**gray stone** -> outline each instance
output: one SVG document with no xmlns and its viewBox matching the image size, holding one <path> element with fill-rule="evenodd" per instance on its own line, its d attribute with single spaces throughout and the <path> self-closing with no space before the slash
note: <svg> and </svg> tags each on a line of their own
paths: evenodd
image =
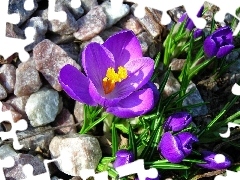
<svg viewBox="0 0 240 180">
<path fill-rule="evenodd" d="M 108 28 L 115 24 L 116 23 L 123 17 L 127 15 L 130 11 L 130 7 L 126 4 L 122 4 L 122 6 L 118 8 L 120 9 L 118 10 L 114 10 L 111 6 L 111 2 L 107 1 L 106 1 L 100 5 L 102 6 L 105 13 L 107 17 L 107 21 L 106 28 Z"/>
<path fill-rule="evenodd" d="M 51 89 L 43 88 L 37 92 L 32 94 L 29 98 L 26 104 L 25 110 L 29 120 L 30 120 L 30 124 L 34 127 L 42 126 L 52 122 L 54 121 L 59 111 L 60 101 L 59 96 L 57 91 Z"/>
<path fill-rule="evenodd" d="M 2 160 L 7 157 L 9 156 L 14 157 L 12 156 L 17 156 L 17 154 L 14 149 L 7 144 L 5 144 L 1 146 L 0 149 L 0 159 Z"/>
<path fill-rule="evenodd" d="M 189 91 L 194 89 L 195 91 L 185 98 L 182 105 L 185 106 L 193 105 L 196 104 L 200 103 L 204 103 L 204 102 L 195 84 L 191 82 L 187 88 L 186 93 L 190 92 Z M 207 114 L 208 112 L 207 106 L 206 105 L 202 105 L 202 106 L 191 108 L 189 108 L 189 111 L 193 117 L 198 116 L 203 116 Z"/>
<path fill-rule="evenodd" d="M 80 123 L 80 126 L 78 127 L 82 127 L 84 119 L 84 104 L 80 102 L 76 101 L 75 100 L 74 113 L 74 117 L 77 123 Z"/>
<path fill-rule="evenodd" d="M 0 84 L 0 100 L 2 100 L 6 98 L 7 96 L 7 92 L 4 87 Z"/>
<path fill-rule="evenodd" d="M 96 6 L 98 5 L 98 4 L 97 0 L 81 0 L 81 5 L 85 11 L 86 12 L 88 12 Z"/>
<path fill-rule="evenodd" d="M 73 65 L 74 66 L 80 70 L 80 66 L 73 59 L 69 57 L 65 51 L 57 45 L 46 39 L 33 48 L 33 58 L 36 64 L 36 69 L 42 73 L 45 78 L 50 84 L 52 87 L 58 91 L 59 91 L 63 90 L 58 80 L 58 75 L 60 70 L 64 65 L 69 64 Z"/>
<path fill-rule="evenodd" d="M 80 171 L 84 169 L 96 169 L 97 166 L 102 156 L 102 154 L 98 140 L 94 137 L 89 135 L 83 134 L 79 135 L 81 134 L 73 133 L 75 134 L 70 134 L 62 136 L 55 136 L 52 140 L 49 146 L 50 151 L 52 158 L 59 158 L 58 162 L 55 162 L 59 169 L 60 170 L 66 174 L 73 176 L 80 176 Z"/>
<path fill-rule="evenodd" d="M 106 29 L 99 34 L 100 37 L 105 41 L 111 36 L 117 33 L 123 29 L 116 26 L 113 26 L 111 27 L 107 29 Z"/>
<path fill-rule="evenodd" d="M 139 22 L 138 20 L 134 15 L 130 14 L 120 20 L 118 23 L 119 26 L 123 29 L 131 30 L 137 35 L 142 32 L 144 31 L 142 30 L 144 30 L 142 26 Z"/>
<path fill-rule="evenodd" d="M 71 133 L 75 133 L 77 132 L 75 124 L 74 118 L 72 114 L 65 108 L 63 108 L 61 112 L 57 116 L 55 120 L 52 124 L 53 127 L 65 126 L 69 126 L 67 127 L 60 128 L 56 130 L 57 133 L 62 135 L 65 134 Z"/>
<path fill-rule="evenodd" d="M 51 33 L 47 38 L 48 39 L 54 43 L 57 44 L 65 44 L 73 42 L 75 39 L 74 35 L 72 34 L 60 35 L 55 33 Z"/>
<path fill-rule="evenodd" d="M 27 119 L 27 115 L 25 111 L 25 108 L 27 101 L 29 97 L 30 96 L 23 96 L 19 97 L 12 95 L 14 96 L 9 97 L 7 101 L 5 102 L 12 106 L 15 110 L 17 112 L 21 114 L 23 119 Z"/>
<path fill-rule="evenodd" d="M 9 37 L 20 39 L 25 39 L 25 34 L 23 30 L 22 30 L 16 25 L 8 23 L 6 23 L 6 36 Z"/>
<path fill-rule="evenodd" d="M 0 68 L 0 82 L 4 87 L 6 89 L 7 93 L 13 93 L 16 80 L 16 69 L 14 65 L 10 64 L 3 64 Z"/>
<path fill-rule="evenodd" d="M 98 34 L 104 29 L 105 29 L 107 21 L 107 18 L 101 6 L 97 6 L 92 9 L 84 16 L 82 17 L 77 21 L 78 25 L 78 31 L 74 33 L 75 38 L 76 38 L 79 40 L 84 41 L 88 40 L 92 38 Z"/>
<path fill-rule="evenodd" d="M 13 156 L 14 160 L 15 163 L 13 167 L 9 168 L 6 168 L 3 170 L 5 175 L 5 178 L 10 180 L 16 180 L 25 179 L 27 178 L 23 171 L 23 166 L 27 164 L 28 164 L 32 165 L 34 170 L 33 171 L 33 175 L 35 176 L 46 172 L 44 164 L 39 158 L 29 154 L 23 154 L 21 153 L 16 156 Z"/>
<path fill-rule="evenodd" d="M 180 59 L 174 58 L 171 62 L 169 66 L 170 68 L 171 66 L 171 70 L 174 71 L 181 71 L 183 67 L 186 60 L 187 59 Z"/>
<path fill-rule="evenodd" d="M 144 32 L 141 33 L 137 35 L 138 40 L 139 39 L 142 50 L 142 51 L 145 56 L 148 55 L 149 46 L 154 43 L 154 40 L 150 34 L 144 31 Z"/>
<path fill-rule="evenodd" d="M 19 141 L 21 145 L 23 145 L 22 151 L 23 150 L 30 151 L 28 150 L 34 151 L 38 151 L 46 153 L 49 151 L 49 145 L 54 136 L 54 132 L 51 127 L 52 126 L 46 126 L 34 128 L 32 126 L 28 126 L 27 130 L 17 132 L 17 135 L 20 140 Z"/>
<path fill-rule="evenodd" d="M 170 96 L 171 94 L 175 93 L 180 90 L 180 84 L 177 79 L 173 76 L 172 72 L 170 72 L 169 77 L 163 91 L 163 96 L 166 97 Z"/>
<path fill-rule="evenodd" d="M 24 24 L 23 29 L 24 30 L 28 27 L 32 27 L 34 28 L 36 32 L 33 38 L 34 40 L 34 42 L 25 47 L 26 51 L 31 51 L 35 45 L 39 43 L 40 42 L 45 39 L 45 35 L 48 29 L 48 25 L 47 20 L 42 19 L 44 18 L 38 17 L 33 17 L 30 19 Z"/>
<path fill-rule="evenodd" d="M 14 90 L 14 94 L 17 96 L 25 96 L 30 95 L 35 92 L 39 90 L 42 85 L 42 84 L 38 71 L 36 70 L 35 63 L 33 60 L 29 60 L 20 64 L 19 65 L 16 71 L 16 81 Z"/>
<path fill-rule="evenodd" d="M 9 8 L 8 10 L 9 14 L 16 13 L 20 15 L 20 23 L 19 21 L 18 26 L 22 24 L 31 16 L 38 7 L 38 2 L 37 4 L 36 0 L 33 0 L 34 6 L 34 8 L 33 9 L 29 11 L 30 10 L 25 10 L 24 7 L 25 0 L 10 0 L 9 3 Z"/>
</svg>

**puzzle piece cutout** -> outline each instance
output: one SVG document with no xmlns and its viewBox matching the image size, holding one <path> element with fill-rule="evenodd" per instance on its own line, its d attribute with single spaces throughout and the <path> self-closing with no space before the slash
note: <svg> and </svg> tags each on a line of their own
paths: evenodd
<svg viewBox="0 0 240 180">
<path fill-rule="evenodd" d="M 26 120 L 22 119 L 16 122 L 14 122 L 11 111 L 2 111 L 2 102 L 0 102 L 0 123 L 4 122 L 2 121 L 6 121 L 10 123 L 11 123 L 11 130 L 6 132 L 0 132 L 0 136 L 2 140 L 11 139 L 13 139 L 13 145 L 14 149 L 18 150 L 22 148 L 24 146 L 20 145 L 20 144 L 17 137 L 16 131 L 22 131 L 26 130 L 28 126 Z"/>
<path fill-rule="evenodd" d="M 202 18 L 197 17 L 197 14 L 200 8 L 204 3 L 204 2 L 208 2 L 217 6 L 220 8 L 220 11 L 216 13 L 215 17 L 214 17 L 216 21 L 221 22 L 223 22 L 226 14 L 229 13 L 240 21 L 240 18 L 236 16 L 236 7 L 240 7 L 240 1 L 231 0 L 227 1 L 209 0 L 199 0 L 195 1 L 189 0 L 177 0 L 179 1 L 174 0 L 170 0 L 166 1 L 162 0 L 163 1 L 159 0 L 158 1 L 154 0 L 143 1 L 137 0 L 126 0 L 127 2 L 131 2 L 137 4 L 137 6 L 134 12 L 134 15 L 140 18 L 144 17 L 145 13 L 145 7 L 149 7 L 163 12 L 161 22 L 163 25 L 167 25 L 171 22 L 171 18 L 170 17 L 167 13 L 167 11 L 172 9 L 183 5 L 185 8 L 188 15 L 192 20 L 197 28 L 202 29 L 206 26 L 206 22 L 207 21 Z M 236 36 L 238 33 L 240 29 L 240 22 L 234 31 L 233 35 Z M 117 3 L 113 0 L 111 0 L 112 4 Z M 118 6 L 116 5 L 111 5 L 116 8 Z"/>
<path fill-rule="evenodd" d="M 240 179 L 240 172 L 237 172 L 226 170 L 226 175 L 218 175 L 213 179 L 216 180 L 235 180 Z"/>
</svg>

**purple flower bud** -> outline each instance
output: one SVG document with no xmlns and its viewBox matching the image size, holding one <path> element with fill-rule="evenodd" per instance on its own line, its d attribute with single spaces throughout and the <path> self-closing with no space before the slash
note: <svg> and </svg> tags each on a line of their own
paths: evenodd
<svg viewBox="0 0 240 180">
<path fill-rule="evenodd" d="M 205 39 L 203 46 L 205 54 L 208 58 L 215 56 L 218 58 L 221 58 L 228 54 L 234 49 L 233 40 L 233 33 L 230 27 L 226 26 L 227 27 L 222 27 L 213 32 L 212 34 Z"/>
<path fill-rule="evenodd" d="M 186 18 L 186 21 L 185 28 L 189 30 L 190 31 L 192 31 L 195 27 L 195 26 L 192 20 L 188 17 L 187 13 L 185 13 L 179 18 L 178 22 L 183 22 Z M 197 17 L 201 17 L 204 9 L 204 6 L 202 6 L 197 14 Z"/>
<path fill-rule="evenodd" d="M 182 132 L 174 136 L 169 132 L 165 132 L 167 133 L 164 133 L 158 145 L 158 149 L 165 159 L 172 163 L 177 163 L 181 162 L 184 158 L 190 154 L 192 150 L 192 145 L 193 143 L 198 141 L 197 137 L 194 135 L 188 132 Z"/>
<path fill-rule="evenodd" d="M 196 39 L 201 36 L 203 35 L 203 30 L 201 29 L 196 29 L 193 34 L 194 39 Z"/>
<path fill-rule="evenodd" d="M 192 116 L 187 112 L 179 112 L 175 113 L 168 117 L 168 118 L 165 122 L 163 126 L 164 130 L 167 131 L 174 131 L 172 132 L 180 131 L 187 127 L 191 122 L 192 120 Z"/>
<path fill-rule="evenodd" d="M 203 158 L 205 162 L 206 160 L 206 163 L 202 164 L 197 164 L 197 165 L 202 167 L 205 168 L 215 170 L 225 169 L 229 167 L 231 165 L 231 161 L 225 156 L 222 154 L 217 154 L 213 152 L 207 151 L 203 151 L 202 153 L 204 157 Z"/>
<path fill-rule="evenodd" d="M 148 177 L 144 180 L 160 180 L 161 176 L 159 175 L 155 178 L 148 178 Z M 135 177 L 134 180 L 139 180 L 139 178 L 137 177 Z"/>
<path fill-rule="evenodd" d="M 116 152 L 116 158 L 113 164 L 113 167 L 116 168 L 123 165 L 130 163 L 134 161 L 134 156 L 132 152 L 124 149 L 122 149 Z"/>
</svg>

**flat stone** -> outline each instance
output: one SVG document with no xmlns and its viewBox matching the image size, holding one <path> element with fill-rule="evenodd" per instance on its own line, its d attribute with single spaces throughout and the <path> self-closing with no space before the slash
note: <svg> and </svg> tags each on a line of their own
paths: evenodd
<svg viewBox="0 0 240 180">
<path fill-rule="evenodd" d="M 81 5 L 85 11 L 86 12 L 88 12 L 96 6 L 98 6 L 98 4 L 97 0 L 81 0 Z"/>
<path fill-rule="evenodd" d="M 86 15 L 81 17 L 77 22 L 78 24 L 78 28 L 77 32 L 74 33 L 75 38 L 76 38 L 79 40 L 84 41 L 89 40 L 98 34 L 104 29 L 105 29 L 107 21 L 107 18 L 101 6 L 95 6 L 94 8 L 89 11 Z"/>
<path fill-rule="evenodd" d="M 55 90 L 59 91 L 63 90 L 58 80 L 58 75 L 60 70 L 64 65 L 69 64 L 73 65 L 74 66 L 78 69 L 80 70 L 80 66 L 73 59 L 69 57 L 65 51 L 57 45 L 53 43 L 49 40 L 46 39 L 44 40 L 34 47 L 33 52 L 33 60 L 35 61 L 37 70 L 40 71 L 45 78 Z"/>
<path fill-rule="evenodd" d="M 20 15 L 20 21 L 17 25 L 19 26 L 25 22 L 34 12 L 38 7 L 38 2 L 37 4 L 36 0 L 32 0 L 32 1 L 34 4 L 34 8 L 31 10 L 25 10 L 24 7 L 25 0 L 9 0 L 9 7 L 8 12 L 9 14 L 16 13 Z"/>
<path fill-rule="evenodd" d="M 137 18 L 131 14 L 128 15 L 120 20 L 117 24 L 123 29 L 131 30 L 137 35 L 142 32 L 144 31 L 142 30 L 144 30 L 142 26 L 139 22 Z"/>
<path fill-rule="evenodd" d="M 15 110 L 17 112 L 21 114 L 23 119 L 27 119 L 27 115 L 25 111 L 25 108 L 27 101 L 29 97 L 30 96 L 23 96 L 19 97 L 12 95 L 14 96 L 10 96 L 6 102 L 7 103 L 11 105 Z"/>
<path fill-rule="evenodd" d="M 145 16 L 142 18 L 138 18 L 139 22 L 141 23 L 143 27 L 153 38 L 158 38 L 156 37 L 160 36 L 161 32 L 161 28 L 160 24 L 156 21 L 153 15 L 149 10 L 145 9 Z"/>
<path fill-rule="evenodd" d="M 0 82 L 6 90 L 8 94 L 11 93 L 13 93 L 15 84 L 16 82 L 16 69 L 14 65 L 10 64 L 3 64 L 0 68 Z"/>
<path fill-rule="evenodd" d="M 67 135 L 61 136 L 55 136 L 52 140 L 49 146 L 50 151 L 52 158 L 57 158 L 61 157 L 59 161 L 55 163 L 59 169 L 60 170 L 66 174 L 73 176 L 80 176 L 80 174 L 81 170 L 86 169 L 96 169 L 97 166 L 102 156 L 102 152 L 98 141 L 94 136 L 84 134 L 72 133 Z"/>
<path fill-rule="evenodd" d="M 183 104 L 181 105 L 186 106 L 202 103 L 204 103 L 204 102 L 195 84 L 191 82 L 187 88 L 186 93 L 187 93 L 191 90 L 196 90 L 188 96 L 183 100 Z M 208 113 L 208 109 L 206 105 L 202 105 L 202 106 L 191 108 L 189 108 L 189 111 L 193 117 L 198 116 L 203 116 L 207 114 Z"/>
<path fill-rule="evenodd" d="M 52 89 L 42 88 L 37 92 L 32 94 L 29 98 L 26 104 L 25 110 L 31 125 L 34 127 L 42 126 L 50 123 L 54 121 L 59 111 L 60 105 L 60 99 L 57 91 L 56 91 Z"/>
<path fill-rule="evenodd" d="M 41 17 L 33 17 L 30 19 L 24 24 L 23 29 L 24 30 L 28 27 L 32 27 L 34 28 L 36 32 L 33 38 L 34 40 L 34 42 L 25 47 L 26 51 L 31 51 L 35 45 L 39 43 L 40 42 L 45 39 L 45 35 L 48 29 L 48 25 L 47 20 L 45 20 Z"/>
<path fill-rule="evenodd" d="M 122 4 L 120 8 L 119 6 L 119 10 L 113 10 L 111 6 L 111 2 L 107 1 L 106 1 L 101 4 L 101 6 L 102 6 L 105 13 L 107 17 L 107 21 L 106 28 L 108 28 L 115 24 L 116 23 L 122 18 L 127 15 L 130 11 L 130 7 L 126 4 Z"/>
<path fill-rule="evenodd" d="M 33 175 L 35 176 L 46 172 L 44 164 L 39 158 L 29 154 L 24 154 L 20 153 L 16 156 L 13 156 L 14 160 L 15 163 L 13 167 L 9 168 L 4 168 L 4 170 L 5 178 L 11 180 L 9 179 L 16 180 L 25 179 L 27 178 L 23 171 L 23 166 L 27 164 L 29 164 L 33 166 Z"/>
<path fill-rule="evenodd" d="M 18 132 L 17 133 L 18 138 L 22 140 L 19 141 L 22 146 L 23 144 L 23 148 L 20 150 L 24 150 L 29 151 L 29 150 L 34 151 L 40 151 L 46 153 L 49 151 L 49 145 L 54 136 L 54 132 L 55 131 L 51 130 L 51 126 L 35 127 L 37 128 L 31 127 L 33 126 L 28 126 L 28 128 L 26 130 Z"/>
<path fill-rule="evenodd" d="M 30 95 L 35 92 L 39 90 L 42 85 L 41 79 L 40 78 L 39 73 L 36 69 L 36 67 L 35 63 L 32 59 L 30 60 L 29 60 L 20 64 L 19 65 L 16 71 L 16 81 L 14 90 L 14 94 L 17 96 L 26 96 Z"/>
<path fill-rule="evenodd" d="M 77 132 L 76 127 L 77 126 L 74 126 L 75 123 L 73 115 L 65 108 L 63 108 L 61 112 L 57 116 L 55 120 L 52 124 L 53 127 L 65 126 L 69 126 L 70 127 L 65 127 L 57 129 L 56 132 L 61 135 L 71 133 L 75 133 Z"/>
</svg>

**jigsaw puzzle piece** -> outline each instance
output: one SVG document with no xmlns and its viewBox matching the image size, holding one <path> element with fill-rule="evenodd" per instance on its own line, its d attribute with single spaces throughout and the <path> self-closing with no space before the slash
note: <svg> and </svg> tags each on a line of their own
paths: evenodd
<svg viewBox="0 0 240 180">
<path fill-rule="evenodd" d="M 34 8 L 34 4 L 33 0 L 25 0 L 24 7 L 25 10 L 30 11 Z"/>
<path fill-rule="evenodd" d="M 14 161 L 13 157 L 9 156 L 7 157 L 2 160 L 0 158 L 0 178 L 1 180 L 5 180 L 5 176 L 3 170 L 3 168 L 9 168 L 14 166 Z"/>
<path fill-rule="evenodd" d="M 137 174 L 139 179 L 140 180 L 145 180 L 147 178 L 156 178 L 158 176 L 158 172 L 156 168 L 151 168 L 147 170 L 145 169 L 144 164 L 144 160 L 142 159 L 140 159 L 128 164 L 127 164 L 123 166 L 117 167 L 116 170 L 118 173 L 120 178 L 126 176 L 134 174 Z"/>
<path fill-rule="evenodd" d="M 11 123 L 11 130 L 6 132 L 0 132 L 0 136 L 2 140 L 11 139 L 13 139 L 13 145 L 14 149 L 18 150 L 22 148 L 22 144 L 21 146 L 20 144 L 17 137 L 16 131 L 21 131 L 26 130 L 28 126 L 26 120 L 22 119 L 16 122 L 14 122 L 11 112 L 12 111 L 2 111 L 2 102 L 0 102 L 0 123 L 4 121 L 9 121 L 7 122 Z"/>
</svg>

